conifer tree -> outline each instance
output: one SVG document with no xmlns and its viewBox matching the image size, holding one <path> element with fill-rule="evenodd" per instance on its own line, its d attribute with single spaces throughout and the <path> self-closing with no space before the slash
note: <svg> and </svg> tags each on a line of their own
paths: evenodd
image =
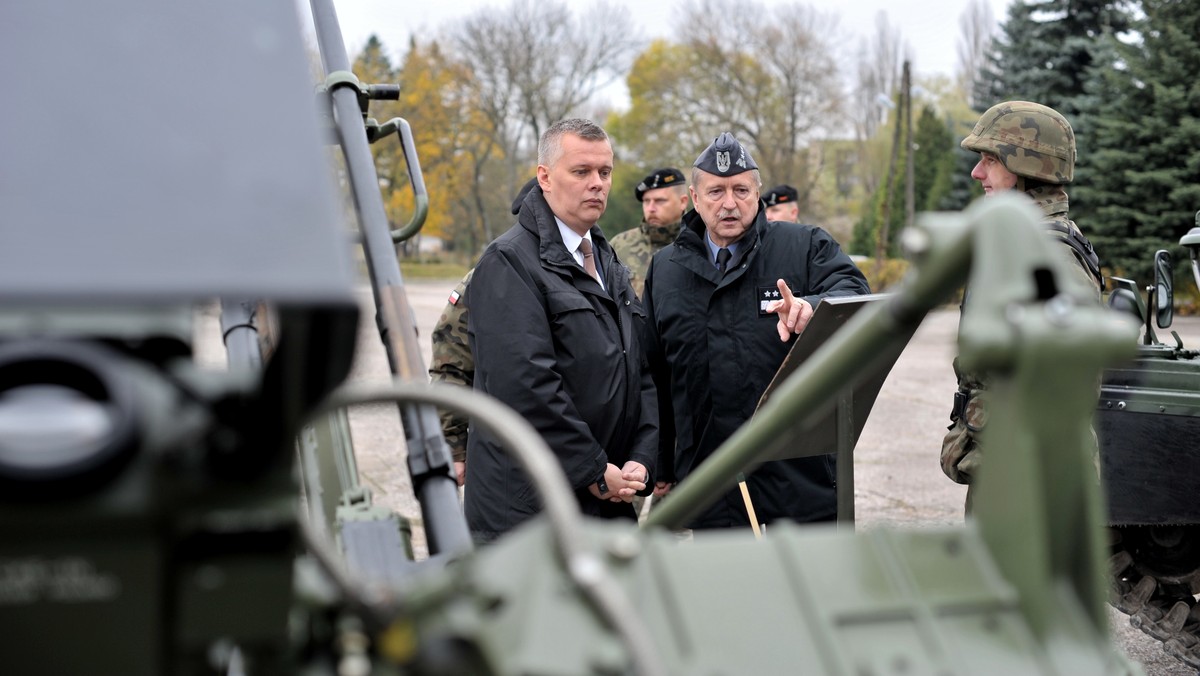
<svg viewBox="0 0 1200 676">
<path fill-rule="evenodd" d="M 938 208 L 948 192 L 954 170 L 954 140 L 944 121 L 939 117 L 931 106 L 925 105 L 914 127 L 913 141 L 914 163 L 914 193 L 917 212 Z M 882 219 L 882 208 L 885 186 L 881 184 L 855 227 L 850 250 L 862 252 L 874 251 Z M 888 258 L 899 256 L 898 234 L 905 228 L 905 182 L 903 171 L 898 171 L 891 187 L 891 208 L 889 218 Z M 905 148 L 901 146 L 897 159 L 897 167 L 903 167 L 906 162 Z M 899 115 L 891 124 L 904 124 Z"/>
<path fill-rule="evenodd" d="M 990 59 L 976 83 L 974 100 L 983 108 L 1005 100 L 1030 100 L 1053 108 L 1072 120 L 1080 110 L 1077 99 L 1083 92 L 1088 70 L 1093 62 L 1092 48 L 1103 36 L 1127 30 L 1130 21 L 1126 0 L 1019 0 L 1011 5 Z"/>
<path fill-rule="evenodd" d="M 1117 68 L 1092 68 L 1085 99 L 1096 107 L 1083 117 L 1089 132 L 1086 144 L 1080 144 L 1091 155 L 1077 175 L 1072 195 L 1074 217 L 1091 237 L 1106 267 L 1144 283 L 1150 280 L 1150 259 L 1155 249 L 1175 247 L 1180 237 L 1194 225 L 1194 215 L 1200 208 L 1200 164 L 1196 150 L 1200 147 L 1200 82 L 1194 68 L 1200 61 L 1200 3 L 1177 0 L 1142 0 L 1144 16 L 1137 29 L 1142 41 L 1128 44 L 1111 39 L 1106 45 L 1119 59 Z M 1184 253 L 1176 247 L 1176 257 Z"/>
</svg>

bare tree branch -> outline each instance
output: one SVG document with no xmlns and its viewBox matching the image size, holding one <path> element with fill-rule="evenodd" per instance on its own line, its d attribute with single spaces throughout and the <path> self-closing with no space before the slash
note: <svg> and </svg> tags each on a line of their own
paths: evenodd
<svg viewBox="0 0 1200 676">
<path fill-rule="evenodd" d="M 472 15 L 453 28 L 448 41 L 453 58 L 462 63 L 475 89 L 475 103 L 494 146 L 473 154 L 473 200 L 485 241 L 491 237 L 491 224 L 484 211 L 497 195 L 513 195 L 526 179 L 526 173 L 536 154 L 537 138 L 553 122 L 578 113 L 604 87 L 628 71 L 630 60 L 641 41 L 625 13 L 602 1 L 577 17 L 564 2 L 553 0 L 513 0 L 507 10 L 499 11 L 489 7 Z"/>
<path fill-rule="evenodd" d="M 876 17 L 876 30 L 872 37 L 861 43 L 857 67 L 857 81 L 853 91 L 853 109 L 857 114 L 854 125 L 857 138 L 864 141 L 874 136 L 888 106 L 884 102 L 893 98 L 900 81 L 901 64 L 908 57 L 909 47 L 904 43 L 898 30 L 889 23 L 886 12 L 879 12 Z"/>
<path fill-rule="evenodd" d="M 679 38 L 689 53 L 686 80 L 673 90 L 672 111 L 684 111 L 692 124 L 698 125 L 705 143 L 721 131 L 730 130 L 749 143 L 762 172 L 770 181 L 809 186 L 813 177 L 806 149 L 817 133 L 837 127 L 840 121 L 843 99 L 832 39 L 837 20 L 798 3 L 767 8 L 750 0 L 693 0 L 684 6 L 684 20 Z M 704 147 L 698 143 L 691 151 L 697 152 Z"/>
<path fill-rule="evenodd" d="M 973 83 L 986 60 L 994 38 L 996 23 L 990 4 L 987 0 L 972 0 L 959 18 L 960 38 L 957 48 L 958 60 L 956 74 L 956 80 L 972 108 L 978 107 L 980 103 L 973 100 Z"/>
</svg>

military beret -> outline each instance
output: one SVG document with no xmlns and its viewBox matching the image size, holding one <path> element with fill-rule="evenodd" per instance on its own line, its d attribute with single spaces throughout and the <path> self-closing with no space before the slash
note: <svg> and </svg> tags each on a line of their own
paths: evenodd
<svg viewBox="0 0 1200 676">
<path fill-rule="evenodd" d="M 746 171 L 759 169 L 757 165 L 751 156 L 730 132 L 723 132 L 700 155 L 694 162 L 693 166 L 711 174 L 722 176 L 730 176 L 742 173 Z"/>
<path fill-rule="evenodd" d="M 795 203 L 798 199 L 798 191 L 794 188 L 785 184 L 781 184 L 771 189 L 763 198 L 768 207 L 775 206 L 780 204 Z"/>
<path fill-rule="evenodd" d="M 518 214 L 527 195 L 534 186 L 538 184 L 538 179 L 535 177 L 525 183 L 517 195 L 511 207 L 511 213 L 514 215 Z"/>
<path fill-rule="evenodd" d="M 636 199 L 641 202 L 646 192 L 660 188 L 669 187 L 683 184 L 685 180 L 684 175 L 677 169 L 669 167 L 658 169 L 645 178 L 636 186 L 635 191 Z"/>
</svg>

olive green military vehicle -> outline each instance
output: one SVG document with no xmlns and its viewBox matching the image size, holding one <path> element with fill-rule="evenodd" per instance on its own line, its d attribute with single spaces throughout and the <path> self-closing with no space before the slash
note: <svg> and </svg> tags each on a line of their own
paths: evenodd
<svg viewBox="0 0 1200 676">
<path fill-rule="evenodd" d="M 1144 328 L 1135 360 L 1104 373 L 1096 421 L 1113 543 L 1110 570 L 1114 577 L 1112 604 L 1129 615 L 1132 624 L 1162 642 L 1165 650 L 1193 668 L 1200 669 L 1200 611 L 1193 596 L 1200 591 L 1200 507 L 1195 490 L 1200 472 L 1200 351 L 1186 348 L 1176 332 L 1164 343 L 1154 331 L 1170 328 L 1173 310 L 1173 266 L 1169 252 L 1157 251 L 1154 263 L 1155 279 L 1143 298 L 1135 281 L 1117 278 L 1109 303 L 1135 316 Z M 1189 249 L 1193 273 L 1200 288 L 1200 213 L 1196 225 L 1179 242 Z"/>
<path fill-rule="evenodd" d="M 1096 382 L 1103 368 L 1133 355 L 1134 329 L 1116 314 L 1078 302 L 1059 283 L 1066 273 L 1027 203 L 998 196 L 959 214 L 929 215 L 903 237 L 915 270 L 897 293 L 864 309 L 781 384 L 757 415 L 641 527 L 583 519 L 553 455 L 535 431 L 503 405 L 474 393 L 428 386 L 392 244 L 420 224 L 389 232 L 369 151 L 370 141 L 405 143 L 414 191 L 424 193 L 407 123 L 367 118 L 370 100 L 394 95 L 395 88 L 363 84 L 351 72 L 330 1 L 311 0 L 325 76 L 314 108 L 299 24 L 291 0 L 183 2 L 114 0 L 103 3 L 6 3 L 0 6 L 3 61 L 39 65 L 11 70 L 0 112 L 0 558 L 0 670 L 15 674 L 970 674 L 1135 674 L 1107 639 L 1102 498 L 1088 451 Z M 800 429 L 825 412 L 831 391 L 846 391 L 897 354 L 914 327 L 968 278 L 977 293 L 961 322 L 963 364 L 998 374 L 988 445 L 1005 454 L 980 484 L 975 518 L 961 528 L 853 533 L 779 525 L 763 541 L 732 531 L 682 545 L 672 531 L 738 475 L 777 453 L 804 453 Z M 487 548 L 474 550 L 459 509 L 450 454 L 440 434 L 436 406 L 461 409 L 500 438 L 536 482 L 544 513 Z M 400 518 L 375 506 L 357 480 L 342 407 L 367 400 L 397 403 L 431 556 L 413 560 Z M 394 383 L 368 391 L 339 389 L 352 361 L 357 314 L 347 242 L 321 142 L 332 132 L 341 153 Z M 203 371 L 196 363 L 189 322 L 197 302 L 221 301 L 229 370 Z"/>
</svg>

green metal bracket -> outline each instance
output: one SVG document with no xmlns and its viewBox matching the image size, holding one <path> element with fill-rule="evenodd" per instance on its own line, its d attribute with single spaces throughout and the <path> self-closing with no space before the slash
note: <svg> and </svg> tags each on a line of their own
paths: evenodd
<svg viewBox="0 0 1200 676">
<path fill-rule="evenodd" d="M 403 152 L 411 187 L 414 194 L 414 212 L 408 223 L 399 229 L 390 231 L 393 241 L 398 243 L 407 240 L 419 232 L 427 217 L 429 201 L 410 125 L 405 119 L 397 117 L 390 120 L 379 127 L 378 133 L 380 138 L 388 136 L 394 131 L 398 134 Z"/>
<path fill-rule="evenodd" d="M 363 90 L 361 82 L 353 72 L 349 71 L 335 71 L 328 74 L 323 84 L 324 91 L 331 92 L 340 87 L 349 87 L 355 90 L 356 94 L 361 95 Z"/>
</svg>

